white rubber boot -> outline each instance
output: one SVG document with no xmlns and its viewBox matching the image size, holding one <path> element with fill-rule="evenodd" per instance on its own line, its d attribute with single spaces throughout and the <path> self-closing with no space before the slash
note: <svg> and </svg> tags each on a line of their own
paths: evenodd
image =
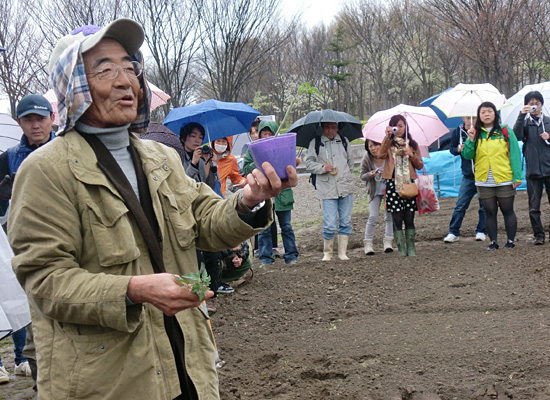
<svg viewBox="0 0 550 400">
<path fill-rule="evenodd" d="M 348 235 L 338 235 L 338 258 L 343 261 L 350 260 L 347 256 L 346 254 L 348 245 L 349 237 Z"/>
<path fill-rule="evenodd" d="M 385 236 L 383 240 L 384 252 L 386 253 L 393 252 L 392 242 L 393 238 L 392 236 Z"/>
<path fill-rule="evenodd" d="M 322 261 L 330 261 L 332 258 L 333 251 L 334 245 L 334 238 L 332 239 L 323 239 L 324 246 L 323 255 Z"/>
<path fill-rule="evenodd" d="M 373 240 L 371 239 L 364 239 L 364 251 L 366 255 L 374 255 L 375 253 L 373 249 Z"/>
</svg>

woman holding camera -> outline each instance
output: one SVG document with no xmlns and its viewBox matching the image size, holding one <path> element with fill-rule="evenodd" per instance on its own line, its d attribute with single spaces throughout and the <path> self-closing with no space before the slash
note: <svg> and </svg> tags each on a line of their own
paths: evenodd
<svg viewBox="0 0 550 400">
<path fill-rule="evenodd" d="M 476 124 L 468 130 L 469 139 L 465 142 L 462 154 L 465 159 L 475 159 L 475 178 L 478 195 L 482 201 L 486 212 L 486 226 L 491 242 L 487 250 L 491 251 L 499 249 L 497 238 L 497 211 L 499 206 L 503 215 L 507 237 L 507 241 L 503 248 L 510 249 L 516 247 L 514 242 L 517 229 L 517 218 L 513 209 L 514 200 L 516 189 L 522 182 L 523 177 L 520 152 L 517 139 L 512 129 L 506 125 L 502 126 L 495 105 L 490 102 L 484 102 L 478 107 Z"/>
<path fill-rule="evenodd" d="M 394 115 L 386 128 L 386 134 L 378 153 L 380 158 L 388 159 L 381 177 L 386 180 L 386 209 L 393 214 L 393 232 L 399 255 L 404 256 L 415 256 L 416 252 L 415 245 L 415 235 L 414 216 L 417 209 L 416 200 L 417 191 L 414 182 L 416 175 L 416 169 L 423 169 L 423 163 L 418 144 L 411 137 L 405 117 L 401 115 Z M 406 227 L 403 233 L 403 223 Z"/>
<path fill-rule="evenodd" d="M 196 181 L 205 183 L 214 190 L 217 179 L 217 167 L 212 164 L 218 159 L 213 153 L 209 146 L 202 146 L 205 135 L 204 127 L 198 123 L 193 122 L 183 126 L 180 130 L 180 138 L 185 150 L 185 158 L 183 161 L 184 168 L 187 175 Z"/>
</svg>

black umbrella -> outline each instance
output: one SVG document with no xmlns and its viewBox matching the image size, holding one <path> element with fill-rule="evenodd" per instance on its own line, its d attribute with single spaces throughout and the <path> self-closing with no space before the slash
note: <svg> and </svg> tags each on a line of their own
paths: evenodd
<svg viewBox="0 0 550 400">
<path fill-rule="evenodd" d="M 307 148 L 312 139 L 323 134 L 321 123 L 326 122 L 334 122 L 338 124 L 338 132 L 341 136 L 345 136 L 350 142 L 355 139 L 363 137 L 361 129 L 363 125 L 359 120 L 347 113 L 328 109 L 318 111 L 312 111 L 291 125 L 287 132 L 294 132 L 297 134 L 296 141 L 297 146 Z"/>
<path fill-rule="evenodd" d="M 141 139 L 149 140 L 153 140 L 163 144 L 172 148 L 176 150 L 183 162 L 185 158 L 185 150 L 179 136 L 178 136 L 161 123 L 151 122 L 148 127 L 147 133 L 140 136 Z"/>
</svg>

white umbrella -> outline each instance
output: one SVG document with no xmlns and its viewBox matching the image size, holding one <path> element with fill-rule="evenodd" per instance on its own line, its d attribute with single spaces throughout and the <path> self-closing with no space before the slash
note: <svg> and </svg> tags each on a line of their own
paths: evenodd
<svg viewBox="0 0 550 400">
<path fill-rule="evenodd" d="M 419 107 L 401 104 L 390 109 L 377 112 L 368 120 L 366 125 L 363 129 L 363 134 L 366 139 L 371 139 L 378 142 L 382 142 L 385 136 L 385 130 L 392 116 L 399 114 L 404 116 L 409 127 L 412 138 L 418 143 L 421 148 L 423 155 L 427 152 L 425 148 L 449 131 L 449 130 L 438 117 L 434 110 L 428 107 Z"/>
<path fill-rule="evenodd" d="M 508 99 L 510 104 L 512 105 L 501 110 L 501 120 L 503 124 L 507 124 L 513 127 L 521 110 L 524 105 L 524 97 L 528 92 L 535 91 L 539 91 L 542 95 L 544 99 L 544 103 L 542 107 L 542 113 L 547 116 L 550 116 L 550 82 L 543 82 L 543 83 L 528 85 L 524 87 L 519 91 Z"/>
<path fill-rule="evenodd" d="M 0 116 L 0 153 L 6 151 L 7 149 L 16 145 L 20 142 L 23 132 L 21 128 L 16 121 L 11 118 L 8 114 L 3 114 L 3 112 Z"/>
<path fill-rule="evenodd" d="M 449 90 L 441 94 L 438 98 L 433 101 L 432 105 L 438 108 L 448 117 L 461 117 L 476 116 L 478 106 L 484 102 L 492 102 L 498 110 L 510 104 L 499 90 L 490 83 L 476 84 L 462 84 L 462 83 Z"/>
</svg>

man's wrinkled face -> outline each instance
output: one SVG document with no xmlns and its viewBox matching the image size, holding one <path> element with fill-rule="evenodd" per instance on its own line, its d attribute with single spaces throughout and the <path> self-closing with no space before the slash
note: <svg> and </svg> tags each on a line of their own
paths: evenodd
<svg viewBox="0 0 550 400">
<path fill-rule="evenodd" d="M 24 134 L 27 138 L 29 144 L 37 146 L 46 143 L 49 139 L 52 128 L 53 120 L 51 115 L 45 116 L 37 114 L 28 114 L 16 120 L 22 128 Z"/>
<path fill-rule="evenodd" d="M 93 103 L 79 120 L 91 126 L 103 128 L 122 126 L 132 122 L 136 119 L 137 114 L 138 100 L 141 94 L 139 81 L 137 77 L 131 76 L 122 69 L 128 67 L 133 60 L 119 42 L 111 39 L 103 39 L 94 48 L 83 54 L 84 63 Z M 118 68 L 118 74 L 114 79 L 102 78 L 100 72 L 113 64 Z"/>
</svg>

